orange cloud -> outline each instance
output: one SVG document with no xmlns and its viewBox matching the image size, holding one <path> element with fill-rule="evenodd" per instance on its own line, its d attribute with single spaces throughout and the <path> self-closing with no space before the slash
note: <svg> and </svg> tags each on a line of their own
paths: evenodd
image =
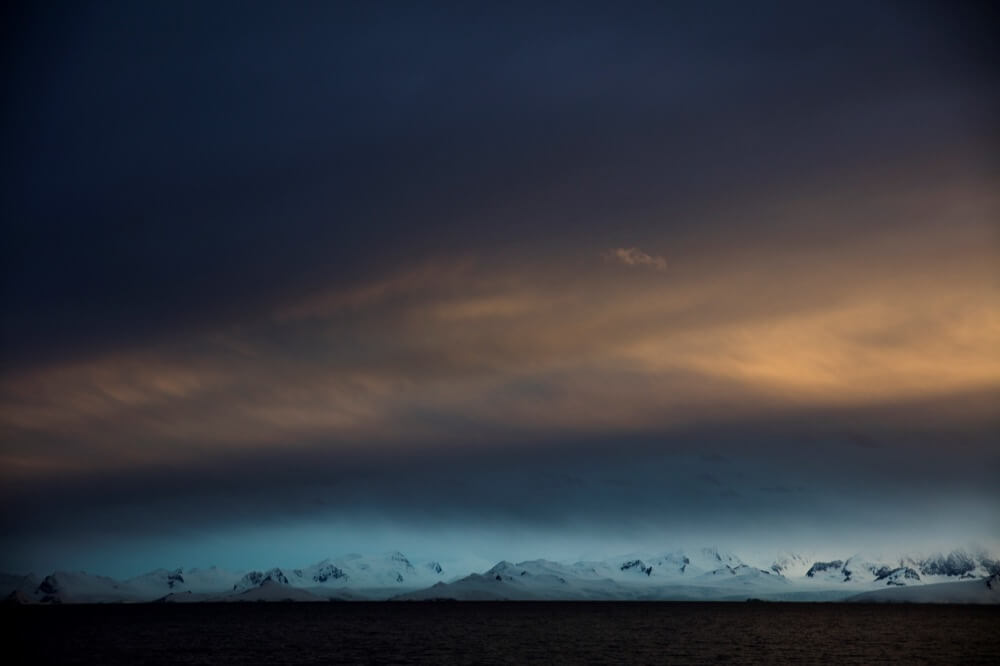
<svg viewBox="0 0 1000 666">
<path fill-rule="evenodd" d="M 553 262 L 549 256 L 509 263 L 476 263 L 470 259 L 431 262 L 349 288 L 327 287 L 228 327 L 158 347 L 0 376 L 0 431 L 3 459 L 27 475 L 61 467 L 120 464 L 191 458 L 206 452 L 322 443 L 338 447 L 416 447 L 476 441 L 477 430 L 500 428 L 535 432 L 584 433 L 656 429 L 695 420 L 718 420 L 792 409 L 875 406 L 998 390 L 1000 381 L 1000 283 L 996 278 L 995 249 L 978 235 L 923 227 L 838 246 L 772 250 L 742 244 L 686 248 L 667 282 L 594 262 L 582 272 L 575 261 Z M 659 269 L 659 261 L 632 248 L 615 260 Z"/>
</svg>

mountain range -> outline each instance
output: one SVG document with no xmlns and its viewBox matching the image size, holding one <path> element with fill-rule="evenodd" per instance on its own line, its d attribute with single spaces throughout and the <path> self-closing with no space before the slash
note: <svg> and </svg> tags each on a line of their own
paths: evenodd
<svg viewBox="0 0 1000 666">
<path fill-rule="evenodd" d="M 636 553 L 594 561 L 559 562 L 541 559 L 513 563 L 503 560 L 484 572 L 450 571 L 436 561 L 414 562 L 398 551 L 369 556 L 353 555 L 323 560 L 307 567 L 233 572 L 217 568 L 158 570 L 124 580 L 80 572 L 58 571 L 46 576 L 0 574 L 0 592 L 9 602 L 53 604 L 58 603 L 297 601 L 365 600 L 691 600 L 742 601 L 750 599 L 777 601 L 886 601 L 1000 603 L 1000 559 L 985 551 L 957 549 L 945 554 L 885 558 L 857 554 L 839 559 L 818 559 L 791 553 L 761 561 L 745 559 L 714 547 L 649 554 Z"/>
</svg>

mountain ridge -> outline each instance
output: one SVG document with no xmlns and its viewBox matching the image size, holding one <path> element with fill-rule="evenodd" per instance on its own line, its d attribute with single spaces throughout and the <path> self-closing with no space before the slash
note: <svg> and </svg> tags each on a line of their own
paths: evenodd
<svg viewBox="0 0 1000 666">
<path fill-rule="evenodd" d="M 885 600 L 881 590 L 971 583 L 948 589 L 948 599 L 974 589 L 972 596 L 984 603 L 1000 597 L 1000 579 L 1000 560 L 984 550 L 957 549 L 928 556 L 906 555 L 888 558 L 859 554 L 837 559 L 815 559 L 787 552 L 771 558 L 746 561 L 732 552 L 708 547 L 688 550 L 676 549 L 655 554 L 634 553 L 598 560 L 559 561 L 536 559 L 514 562 L 502 559 L 485 571 L 450 571 L 437 560 L 412 561 L 399 551 L 368 555 L 353 554 L 321 560 L 306 567 L 231 572 L 221 569 L 159 569 L 123 580 L 81 572 L 56 571 L 44 577 L 0 574 L 0 593 L 10 603 L 97 603 L 271 601 L 468 599 L 473 600 L 741 600 L 748 598 L 826 601 L 849 599 Z M 915 593 L 897 594 L 900 600 L 926 597 Z M 986 593 L 975 586 L 982 581 Z"/>
</svg>

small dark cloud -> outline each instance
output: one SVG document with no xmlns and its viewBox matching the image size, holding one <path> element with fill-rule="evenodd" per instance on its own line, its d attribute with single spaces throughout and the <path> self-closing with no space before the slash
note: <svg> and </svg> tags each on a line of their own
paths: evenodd
<svg viewBox="0 0 1000 666">
<path fill-rule="evenodd" d="M 579 477 L 574 475 L 565 474 L 558 478 L 563 485 L 578 488 L 583 487 L 587 485 L 585 481 Z"/>
<path fill-rule="evenodd" d="M 606 260 L 613 261 L 631 267 L 644 267 L 659 271 L 664 271 L 667 267 L 667 261 L 663 256 L 651 255 L 635 247 L 629 248 L 615 248 L 610 250 L 604 255 Z"/>
<path fill-rule="evenodd" d="M 717 477 L 712 474 L 708 473 L 700 473 L 697 478 L 701 481 L 708 484 L 717 485 L 721 485 L 721 483 Z"/>
<path fill-rule="evenodd" d="M 873 438 L 865 434 L 855 432 L 848 435 L 850 441 L 855 447 L 866 449 L 875 449 L 880 448 L 880 444 Z"/>
</svg>

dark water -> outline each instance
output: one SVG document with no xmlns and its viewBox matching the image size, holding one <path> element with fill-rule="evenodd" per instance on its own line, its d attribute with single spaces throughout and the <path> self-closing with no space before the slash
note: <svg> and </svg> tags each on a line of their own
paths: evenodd
<svg viewBox="0 0 1000 666">
<path fill-rule="evenodd" d="M 4 650 L 22 657 L 5 663 L 197 664 L 374 663 L 735 663 L 1000 663 L 1000 608 L 949 606 L 809 604 L 583 603 L 464 603 L 345 603 L 10 607 L 3 609 Z"/>
</svg>

